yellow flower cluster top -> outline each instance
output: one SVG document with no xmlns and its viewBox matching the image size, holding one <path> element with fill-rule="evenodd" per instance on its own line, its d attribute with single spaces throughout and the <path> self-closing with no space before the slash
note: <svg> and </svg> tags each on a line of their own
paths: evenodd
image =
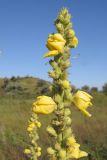
<svg viewBox="0 0 107 160">
<path fill-rule="evenodd" d="M 64 46 L 66 42 L 62 35 L 58 33 L 54 34 L 50 34 L 48 38 L 46 46 L 47 46 L 47 47 L 50 51 L 45 54 L 44 57 L 44 58 L 47 57 L 55 56 L 62 53 L 63 51 Z"/>
<path fill-rule="evenodd" d="M 45 96 L 38 96 L 36 100 L 33 104 L 33 112 L 37 113 L 38 114 L 49 114 L 53 112 L 55 110 L 56 104 L 51 97 Z"/>
<path fill-rule="evenodd" d="M 73 102 L 77 108 L 81 111 L 86 115 L 89 117 L 91 117 L 91 114 L 87 111 L 85 110 L 90 106 L 92 106 L 91 100 L 92 98 L 92 96 L 87 93 L 83 91 L 81 91 L 79 90 L 78 92 L 74 94 L 73 98 Z"/>
</svg>

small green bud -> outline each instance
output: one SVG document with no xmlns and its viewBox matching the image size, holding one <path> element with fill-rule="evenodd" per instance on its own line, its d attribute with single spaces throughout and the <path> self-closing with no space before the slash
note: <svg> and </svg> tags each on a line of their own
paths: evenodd
<svg viewBox="0 0 107 160">
<path fill-rule="evenodd" d="M 57 75 L 55 71 L 49 71 L 48 74 L 51 78 L 56 79 L 60 78 L 59 77 L 58 73 Z"/>
<path fill-rule="evenodd" d="M 53 60 L 50 60 L 49 62 L 50 64 L 54 69 L 58 67 L 57 63 Z"/>
<path fill-rule="evenodd" d="M 60 150 L 61 149 L 61 145 L 60 144 L 56 142 L 55 147 L 56 150 Z"/>
<path fill-rule="evenodd" d="M 57 137 L 57 134 L 53 127 L 49 126 L 48 126 L 46 130 L 47 130 L 48 133 L 52 136 Z"/>
<path fill-rule="evenodd" d="M 65 25 L 69 24 L 71 16 L 69 14 L 64 20 L 63 22 Z"/>
<path fill-rule="evenodd" d="M 56 94 L 54 100 L 55 98 L 55 102 L 58 103 L 62 103 L 62 99 L 60 95 L 58 94 Z"/>
<path fill-rule="evenodd" d="M 64 93 L 65 93 L 65 99 L 71 102 L 72 101 L 72 97 L 71 88 L 67 88 L 69 89 L 66 89 Z"/>
<path fill-rule="evenodd" d="M 64 61 L 61 61 L 60 64 L 63 69 L 65 69 L 69 67 L 70 65 L 70 61 L 68 60 Z"/>
<path fill-rule="evenodd" d="M 65 139 L 71 136 L 72 132 L 71 128 L 69 126 L 68 128 L 65 129 L 67 130 L 65 130 L 63 135 L 65 136 L 63 138 Z"/>
<path fill-rule="evenodd" d="M 60 14 L 58 18 L 61 23 L 65 22 L 64 21 L 64 18 L 62 14 Z"/>
<path fill-rule="evenodd" d="M 69 89 L 70 88 L 70 84 L 68 80 L 60 80 L 59 83 L 64 89 Z"/>
<path fill-rule="evenodd" d="M 65 108 L 64 115 L 67 116 L 71 114 L 71 112 L 69 108 Z"/>
<path fill-rule="evenodd" d="M 72 121 L 70 117 L 65 117 L 64 120 L 67 125 L 71 125 L 71 123 Z"/>
<path fill-rule="evenodd" d="M 58 141 L 61 142 L 62 140 L 62 133 L 60 133 L 57 138 L 58 138 Z"/>
<path fill-rule="evenodd" d="M 63 8 L 60 13 L 61 14 L 64 16 L 65 16 L 69 13 L 68 12 L 67 8 Z"/>
<path fill-rule="evenodd" d="M 59 32 L 62 33 L 64 32 L 64 29 L 62 24 L 60 23 L 56 23 L 56 27 Z"/>
</svg>

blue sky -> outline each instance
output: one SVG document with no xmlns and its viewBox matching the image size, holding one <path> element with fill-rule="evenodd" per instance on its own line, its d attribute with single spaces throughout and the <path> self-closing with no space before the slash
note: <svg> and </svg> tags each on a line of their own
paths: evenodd
<svg viewBox="0 0 107 160">
<path fill-rule="evenodd" d="M 79 40 L 79 44 L 77 48 L 72 50 L 72 57 L 75 57 L 79 52 L 80 56 L 78 59 L 72 58 L 72 66 L 69 70 L 70 75 L 69 76 L 70 81 L 76 86 L 79 87 L 87 84 L 91 86 L 96 86 L 100 88 L 107 80 L 107 72 L 106 74 L 107 66 L 107 0 L 0 0 L 0 77 L 23 76 L 27 75 L 34 76 L 47 80 L 50 80 L 47 73 L 51 68 L 47 63 L 49 59 L 43 59 L 42 57 L 45 52 L 47 52 L 47 48 L 45 46 L 48 34 L 55 32 L 55 27 L 53 23 L 59 11 L 63 7 L 67 7 L 72 15 L 73 27 Z"/>
</svg>

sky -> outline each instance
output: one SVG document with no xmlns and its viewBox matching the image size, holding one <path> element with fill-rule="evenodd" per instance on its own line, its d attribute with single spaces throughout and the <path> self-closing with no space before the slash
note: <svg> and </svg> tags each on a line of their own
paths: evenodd
<svg viewBox="0 0 107 160">
<path fill-rule="evenodd" d="M 0 77 L 23 76 L 29 75 L 30 76 L 34 76 L 46 80 L 51 81 L 47 73 L 51 68 L 48 63 L 49 58 L 47 59 L 43 59 L 43 56 L 48 50 L 45 45 L 49 34 L 54 32 L 55 34 L 56 30 L 54 25 L 54 21 L 56 18 L 58 13 L 63 7 L 67 7 L 73 18 L 72 17 L 73 28 L 79 40 L 79 44 L 77 48 L 71 50 L 72 56 L 71 60 L 72 66 L 69 70 L 69 79 L 74 86 L 80 87 L 84 85 L 88 85 L 91 87 L 93 86 L 101 88 L 102 85 L 107 82 L 107 27 L 107 0 L 0 0 Z M 74 58 L 79 54 L 81 55 L 77 58 Z"/>
</svg>

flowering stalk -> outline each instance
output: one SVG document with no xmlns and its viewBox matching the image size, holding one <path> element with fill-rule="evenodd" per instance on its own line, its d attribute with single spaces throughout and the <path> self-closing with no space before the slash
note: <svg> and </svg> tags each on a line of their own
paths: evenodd
<svg viewBox="0 0 107 160">
<path fill-rule="evenodd" d="M 67 69 L 69 68 L 70 64 L 70 48 L 75 48 L 78 44 L 78 39 L 76 38 L 74 30 L 72 29 L 71 16 L 66 8 L 65 8 L 60 11 L 60 12 L 55 22 L 56 30 L 57 28 L 58 33 L 54 34 L 50 34 L 47 41 L 47 45 L 46 45 L 49 50 L 44 56 L 44 58 L 47 57 L 54 57 L 54 59 L 49 60 L 50 65 L 52 66 L 53 70 L 48 72 L 49 76 L 54 79 L 53 80 L 53 84 L 51 87 L 52 95 L 53 99 L 57 105 L 57 107 L 54 112 L 55 117 L 52 119 L 51 124 L 47 127 L 47 131 L 49 135 L 55 139 L 55 143 L 50 147 L 47 148 L 47 151 L 50 157 L 50 160 L 67 160 L 72 159 L 70 158 L 76 159 L 87 156 L 88 155 L 86 152 L 82 151 L 78 148 L 81 146 L 77 143 L 71 128 L 71 121 L 72 123 L 71 115 L 71 111 L 67 105 L 68 103 L 72 103 L 73 102 L 77 107 L 80 110 L 88 116 L 90 117 L 91 116 L 86 110 L 89 105 L 91 105 L 90 101 L 92 97 L 88 94 L 82 91 L 77 91 L 80 93 L 74 95 L 71 93 L 72 89 L 71 85 L 68 79 L 68 73 Z"/>
<path fill-rule="evenodd" d="M 27 129 L 27 130 L 29 134 L 29 136 L 31 140 L 31 146 L 30 144 L 29 148 L 25 149 L 24 152 L 26 154 L 30 157 L 31 160 L 37 160 L 39 156 L 40 158 L 41 154 L 41 147 L 39 147 L 37 142 L 39 138 L 38 131 L 37 133 L 38 129 L 39 128 L 41 127 L 41 123 L 39 122 L 38 117 L 39 114 L 46 115 L 50 114 L 51 113 L 55 110 L 56 105 L 54 101 L 53 101 L 51 97 L 45 96 L 38 96 L 33 104 L 32 110 L 32 114 L 30 119 L 29 122 Z"/>
<path fill-rule="evenodd" d="M 37 141 L 39 138 L 39 136 L 37 132 L 38 128 L 42 127 L 41 126 L 41 124 L 38 120 L 38 115 L 37 114 L 33 112 L 29 121 L 28 127 L 27 130 L 29 134 L 30 140 L 31 138 L 31 144 L 28 149 L 25 149 L 24 152 L 26 154 L 30 157 L 31 160 L 37 160 L 38 158 L 41 154 L 41 147 L 39 147 Z"/>
<path fill-rule="evenodd" d="M 46 46 L 49 50 L 44 56 L 44 58 L 50 57 L 54 57 L 53 59 L 49 60 L 49 64 L 52 66 L 53 70 L 48 72 L 49 76 L 53 79 L 53 83 L 51 87 L 50 88 L 52 92 L 52 97 L 44 96 L 44 95 L 37 97 L 34 103 L 33 104 L 32 113 L 27 130 L 31 139 L 31 144 L 29 148 L 30 149 L 25 149 L 24 153 L 28 154 L 31 160 L 37 160 L 38 158 L 41 154 L 41 148 L 38 146 L 37 141 L 39 138 L 39 136 L 37 132 L 39 127 L 41 126 L 41 124 L 38 120 L 38 115 L 41 114 L 46 115 L 50 114 L 54 111 L 54 117 L 51 121 L 51 124 L 47 127 L 47 131 L 50 136 L 54 138 L 54 143 L 49 147 L 47 149 L 48 155 L 49 153 L 50 160 L 63 160 L 78 159 L 82 157 L 89 155 L 85 152 L 80 150 L 80 144 L 77 143 L 75 137 L 71 128 L 71 124 L 72 120 L 71 115 L 71 111 L 68 105 L 68 104 L 72 103 L 81 111 L 86 115 L 86 116 L 91 117 L 91 115 L 86 109 L 93 104 L 91 102 L 92 97 L 87 93 L 82 91 L 78 91 L 77 93 L 73 94 L 71 85 L 68 79 L 68 72 L 67 70 L 70 66 L 70 48 L 75 48 L 78 44 L 78 39 L 76 38 L 74 30 L 72 29 L 71 16 L 66 8 L 65 8 L 60 11 L 60 12 L 55 22 L 56 30 L 57 28 L 58 33 L 52 34 L 49 35 Z"/>
</svg>

